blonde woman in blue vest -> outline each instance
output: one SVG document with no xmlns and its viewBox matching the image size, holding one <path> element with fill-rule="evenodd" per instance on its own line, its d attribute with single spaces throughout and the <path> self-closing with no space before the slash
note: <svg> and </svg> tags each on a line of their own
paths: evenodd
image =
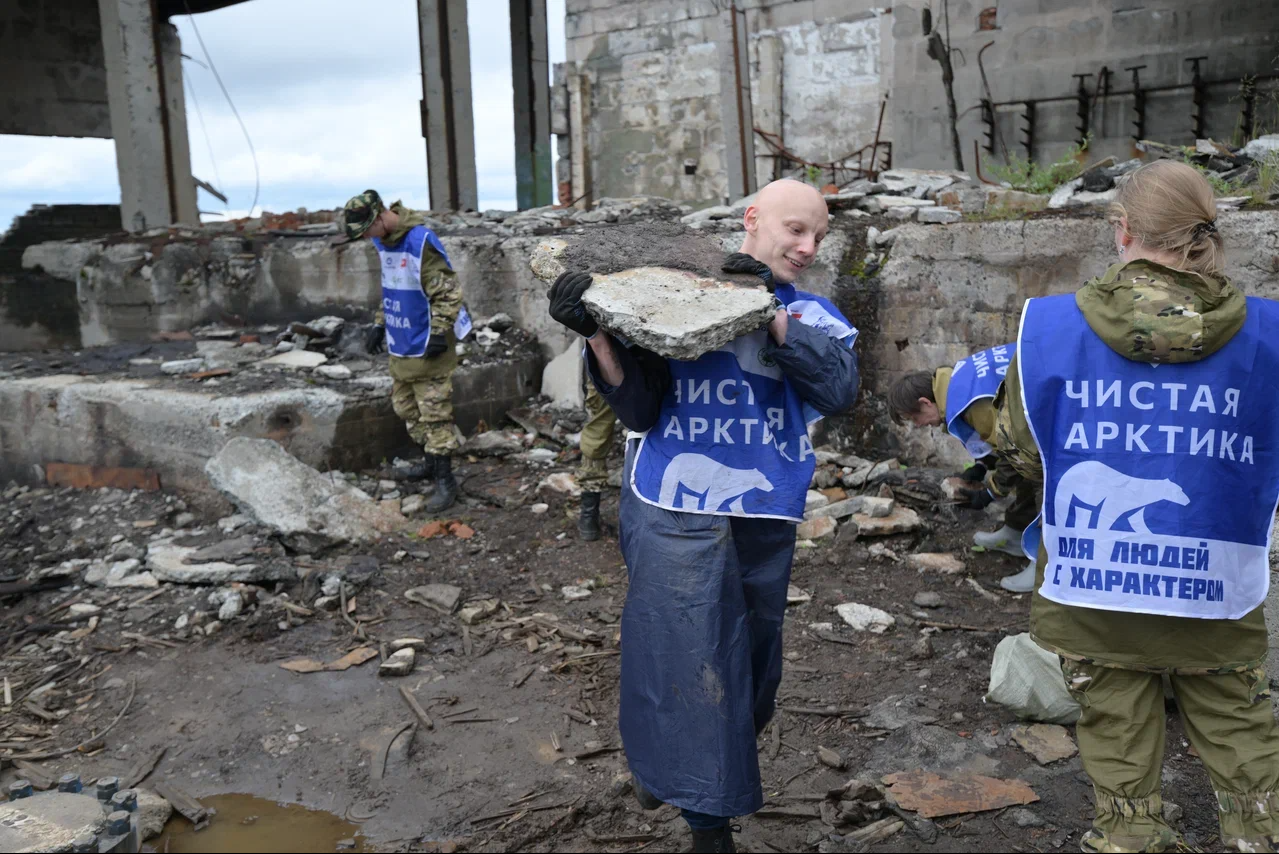
<svg viewBox="0 0 1279 854">
<path fill-rule="evenodd" d="M 1204 763 L 1216 794 L 1221 840 L 1233 850 L 1275 852 L 1279 847 L 1279 738 L 1266 675 L 1267 634 L 1263 611 L 1270 575 L 1268 553 L 1279 490 L 1279 421 L 1275 412 L 1279 356 L 1279 303 L 1242 294 L 1223 274 L 1224 254 L 1212 189 L 1201 175 L 1186 164 L 1164 160 L 1140 167 L 1121 187 L 1111 214 L 1120 262 L 1072 295 L 1031 299 L 1024 307 L 1015 364 L 1009 370 L 999 408 L 999 450 L 1025 477 L 1044 482 L 1036 592 L 1032 603 L 1031 634 L 1040 645 L 1060 656 L 1067 685 L 1084 710 L 1076 731 L 1084 767 L 1094 785 L 1096 814 L 1084 851 L 1167 851 L 1183 843 L 1163 817 L 1160 784 L 1165 732 L 1161 674 L 1169 676 L 1186 733 Z"/>
</svg>

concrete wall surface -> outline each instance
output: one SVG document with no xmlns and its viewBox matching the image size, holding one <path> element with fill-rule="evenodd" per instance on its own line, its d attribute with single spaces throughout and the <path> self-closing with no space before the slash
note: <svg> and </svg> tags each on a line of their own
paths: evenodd
<svg viewBox="0 0 1279 854">
<path fill-rule="evenodd" d="M 972 144 L 984 136 L 978 103 L 986 96 L 977 55 L 980 51 L 993 102 L 1073 96 L 1079 83 L 1071 75 L 1087 73 L 1089 97 L 1097 94 L 1101 68 L 1109 68 L 1113 93 L 1131 89 L 1129 66 L 1140 65 L 1143 87 L 1189 85 L 1194 74 L 1189 57 L 1206 56 L 1200 68 L 1203 79 L 1230 81 L 1205 90 L 1204 134 L 1229 141 L 1240 123 L 1239 77 L 1278 73 L 1274 34 L 1279 31 L 1279 5 L 1270 0 L 1207 3 L 1200 0 L 1151 0 L 1133 5 L 1103 0 L 951 0 L 949 22 L 964 169 L 974 169 Z M 745 0 L 755 127 L 781 136 L 786 148 L 805 160 L 820 162 L 844 156 L 872 141 L 881 99 L 890 94 L 883 137 L 892 141 L 894 165 L 923 168 L 955 167 L 940 65 L 928 55 L 920 11 L 931 5 L 936 29 L 946 31 L 940 4 L 912 0 L 880 5 L 862 0 Z M 714 0 L 567 0 L 568 65 L 591 81 L 585 148 L 595 197 L 649 192 L 692 203 L 719 203 L 727 191 L 718 49 L 722 24 Z M 1093 155 L 1132 156 L 1133 97 L 1115 95 L 1089 105 Z M 1188 90 L 1148 94 L 1145 137 L 1172 143 L 1194 143 L 1191 94 Z M 1034 160 L 1056 160 L 1079 137 L 1076 101 L 1066 100 L 1037 106 Z M 994 160 L 1002 162 L 1009 151 L 1023 157 L 1021 106 L 1000 111 Z M 762 183 L 773 176 L 768 146 L 756 136 L 757 174 Z M 1258 100 L 1258 123 L 1269 128 L 1279 122 L 1274 98 Z M 1279 83 L 1262 81 L 1261 89 L 1272 94 Z M 696 166 L 695 174 L 685 174 L 685 160 Z"/>
<path fill-rule="evenodd" d="M 0 133 L 7 134 L 111 138 L 111 131 L 98 0 L 10 0 L 0 5 L 0 123 Z"/>
<path fill-rule="evenodd" d="M 1276 73 L 1279 5 L 1269 0 L 1233 0 L 1227 3 L 1207 3 L 1200 0 L 1146 0 L 1137 4 L 1100 0 L 950 0 L 951 45 L 963 52 L 964 61 L 956 60 L 956 97 L 962 114 L 984 97 L 977 54 L 986 43 L 994 43 L 982 56 L 994 102 L 1072 95 L 1078 85 L 1072 74 L 1089 74 L 1088 93 L 1095 94 L 1103 65 L 1113 71 L 1112 91 L 1131 90 L 1131 76 L 1124 68 L 1140 65 L 1143 87 L 1191 83 L 1193 68 L 1185 59 L 1205 55 L 1201 73 L 1206 81 Z M 932 5 L 935 25 L 943 27 L 938 4 L 910 0 L 893 4 L 894 76 L 893 96 L 894 158 L 899 165 L 952 168 L 940 65 L 927 55 L 921 20 L 922 7 Z M 1193 144 L 1191 95 L 1188 90 L 1148 96 L 1146 138 L 1177 144 Z M 1132 97 L 1115 97 L 1092 107 L 1093 155 L 1131 157 Z M 1037 161 L 1058 158 L 1078 134 L 1075 101 L 1040 105 L 1036 110 Z M 1236 129 L 1241 105 L 1237 83 L 1208 89 L 1205 134 L 1228 142 Z M 958 125 L 967 169 L 972 169 L 972 140 L 981 138 L 980 110 L 971 110 Z M 1007 146 L 1022 156 L 1019 109 L 1004 116 L 1000 124 Z M 982 11 L 994 8 L 996 29 L 981 30 Z"/>
</svg>

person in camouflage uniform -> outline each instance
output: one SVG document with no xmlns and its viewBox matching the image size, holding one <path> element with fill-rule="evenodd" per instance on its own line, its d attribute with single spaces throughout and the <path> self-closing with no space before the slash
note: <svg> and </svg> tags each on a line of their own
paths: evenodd
<svg viewBox="0 0 1279 854">
<path fill-rule="evenodd" d="M 382 262 L 383 296 L 366 343 L 370 355 L 388 349 L 393 410 L 404 421 L 410 437 L 426 452 L 426 476 L 434 480 L 435 491 L 427 505 L 428 512 L 441 512 L 456 500 L 457 486 L 451 467 L 451 456 L 459 446 L 459 434 L 453 419 L 452 376 L 457 364 L 455 325 L 464 309 L 461 290 L 442 245 L 425 224 L 424 216 L 396 202 L 387 208 L 377 192 L 369 189 L 346 202 L 343 220 L 346 236 L 352 241 L 367 237 L 373 240 Z M 415 281 L 397 282 L 392 279 L 400 270 L 413 270 L 414 261 L 419 272 Z M 393 333 L 387 333 L 388 312 L 392 317 Z M 413 346 L 417 340 L 426 341 L 423 348 Z"/>
<path fill-rule="evenodd" d="M 1186 731 L 1207 770 L 1215 792 L 1222 842 L 1235 851 L 1279 852 L 1279 737 L 1264 666 L 1268 648 L 1266 621 L 1260 605 L 1239 619 L 1202 619 L 1069 606 L 1041 596 L 1049 554 L 1040 545 L 1030 627 L 1033 640 L 1059 657 L 1067 687 L 1082 709 L 1077 734 L 1081 758 L 1095 789 L 1094 825 L 1082 842 L 1084 852 L 1153 852 L 1175 850 L 1184 844 L 1164 817 L 1160 788 L 1165 735 L 1162 675 L 1168 675 Z M 1221 274 L 1222 242 L 1216 231 L 1213 193 L 1204 179 L 1184 164 L 1161 160 L 1141 168 L 1122 186 L 1112 217 L 1124 261 L 1078 290 L 1075 301 L 1089 327 L 1112 350 L 1135 362 L 1167 364 L 1173 381 L 1177 364 L 1196 362 L 1221 350 L 1243 328 L 1248 310 L 1244 296 Z M 997 400 L 997 454 L 1029 481 L 1044 482 L 1041 453 L 1027 418 L 1020 367 L 1012 364 Z M 1179 458 L 1169 455 L 1170 470 Z"/>
<path fill-rule="evenodd" d="M 588 380 L 586 387 L 585 405 L 588 417 L 582 431 L 580 444 L 581 458 L 577 475 L 578 483 L 582 490 L 580 516 L 578 524 L 580 536 L 587 541 L 598 540 L 601 535 L 600 508 L 601 494 L 608 481 L 607 458 L 612 445 L 617 420 L 612 410 L 596 389 L 593 383 Z"/>
<path fill-rule="evenodd" d="M 1026 482 L 1012 467 L 990 453 L 965 470 L 959 477 L 974 484 L 984 483 L 985 489 L 974 489 L 969 496 L 969 506 L 979 510 L 1011 494 L 1013 499 L 1005 511 L 1003 527 L 995 532 L 982 531 L 975 534 L 973 540 L 976 545 L 991 551 L 1000 551 L 1022 558 L 1021 534 L 1035 519 L 1039 512 L 1040 499 L 1035 484 Z M 898 379 L 889 389 L 888 402 L 891 417 L 899 423 L 910 423 L 917 427 L 940 427 L 948 433 L 948 389 L 955 369 L 948 365 L 931 372 L 913 372 Z M 995 445 L 996 410 L 992 398 L 981 397 L 972 401 L 959 416 L 992 449 Z M 1000 586 L 1012 592 L 1025 593 L 1031 590 L 1034 580 L 1034 561 L 1021 571 L 1001 579 Z"/>
</svg>

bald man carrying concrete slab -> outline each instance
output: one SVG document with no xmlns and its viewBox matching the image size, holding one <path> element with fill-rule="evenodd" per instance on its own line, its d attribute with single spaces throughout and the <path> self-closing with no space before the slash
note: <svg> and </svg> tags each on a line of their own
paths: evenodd
<svg viewBox="0 0 1279 854">
<path fill-rule="evenodd" d="M 550 290 L 552 317 L 587 338 L 586 356 L 591 380 L 629 431 L 620 512 L 620 539 L 630 578 L 622 625 L 620 728 L 641 805 L 652 810 L 667 802 L 680 808 L 693 833 L 694 851 L 735 851 L 729 819 L 759 810 L 763 800 L 756 748 L 757 735 L 771 719 L 782 666 L 781 632 L 796 535 L 816 460 L 807 431 L 812 421 L 851 408 L 858 389 L 857 360 L 851 349 L 857 331 L 828 300 L 797 290 L 793 283 L 812 263 L 828 226 L 828 210 L 818 190 L 788 179 L 767 185 L 746 212 L 743 250 L 723 260 L 724 272 L 754 274 L 776 297 L 778 307 L 766 324 L 690 361 L 671 360 L 610 336 L 582 306 L 582 295 L 591 285 L 590 271 L 565 272 Z"/>
</svg>

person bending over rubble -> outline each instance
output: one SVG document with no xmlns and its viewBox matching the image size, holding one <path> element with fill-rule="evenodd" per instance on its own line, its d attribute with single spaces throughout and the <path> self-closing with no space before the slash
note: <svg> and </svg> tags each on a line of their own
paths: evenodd
<svg viewBox="0 0 1279 854">
<path fill-rule="evenodd" d="M 668 802 L 680 808 L 693 833 L 694 851 L 735 851 L 729 819 L 756 811 L 763 804 L 755 738 L 771 718 L 782 668 L 781 632 L 796 534 L 816 461 L 806 427 L 822 416 L 841 412 L 853 404 L 859 385 L 853 326 L 827 300 L 797 290 L 792 282 L 811 265 L 829 224 L 826 204 L 817 189 L 785 179 L 766 186 L 746 212 L 743 250 L 724 259 L 724 271 L 758 275 L 780 304 L 769 324 L 693 361 L 672 361 L 614 339 L 586 312 L 581 299 L 592 280 L 589 272 L 565 272 L 549 290 L 551 317 L 587 338 L 588 374 L 629 433 L 620 510 L 620 545 L 629 570 L 629 588 L 622 620 L 620 728 L 637 795 L 647 810 Z"/>
<path fill-rule="evenodd" d="M 978 532 L 973 539 L 977 546 L 1023 557 L 1022 534 L 1038 515 L 1039 499 L 1034 484 L 1027 483 L 1007 464 L 994 457 L 996 412 L 993 401 L 1016 351 L 1016 344 L 1004 344 L 974 354 L 951 367 L 943 366 L 932 372 L 913 372 L 896 380 L 887 392 L 891 418 L 900 423 L 910 422 L 917 427 L 942 427 L 944 431 L 960 440 L 976 462 L 960 476 L 974 485 L 984 483 L 984 488 L 974 488 L 969 494 L 969 506 L 981 510 L 997 498 L 1013 493 L 1014 499 L 1006 511 L 1003 526 L 996 532 Z M 1035 563 L 1032 559 L 1020 573 L 1000 579 L 1001 588 L 1024 594 L 1034 589 Z"/>
<path fill-rule="evenodd" d="M 1264 667 L 1268 644 L 1263 608 L 1271 575 L 1268 551 L 1279 493 L 1279 419 L 1275 418 L 1275 379 L 1279 374 L 1279 303 L 1244 295 L 1222 275 L 1224 254 L 1212 187 L 1192 166 L 1161 159 L 1138 168 L 1121 185 L 1110 215 L 1121 261 L 1074 294 L 1031 299 L 1024 306 L 1016 355 L 997 407 L 998 450 L 1025 478 L 1044 483 L 1043 516 L 1030 627 L 1033 640 L 1061 658 L 1066 685 L 1083 709 L 1076 731 L 1083 765 L 1094 787 L 1096 813 L 1082 850 L 1106 852 L 1184 851 L 1179 835 L 1164 819 L 1160 789 L 1166 724 L 1161 674 L 1169 676 L 1184 728 L 1211 779 L 1223 845 L 1242 852 L 1279 852 L 1279 735 Z"/>
<path fill-rule="evenodd" d="M 377 191 L 367 190 L 346 202 L 343 227 L 349 240 L 371 237 L 381 262 L 382 300 L 366 344 L 369 354 L 388 351 L 393 410 L 405 423 L 410 436 L 426 453 L 426 477 L 433 479 L 435 490 L 426 506 L 429 513 L 440 513 L 455 502 L 458 488 L 451 467 L 451 455 L 459 446 L 459 433 L 453 422 L 452 375 L 457 366 L 456 342 L 470 332 L 470 319 L 463 304 L 461 290 L 445 250 L 436 235 L 425 226 L 422 215 L 396 202 L 387 209 Z"/>
</svg>

